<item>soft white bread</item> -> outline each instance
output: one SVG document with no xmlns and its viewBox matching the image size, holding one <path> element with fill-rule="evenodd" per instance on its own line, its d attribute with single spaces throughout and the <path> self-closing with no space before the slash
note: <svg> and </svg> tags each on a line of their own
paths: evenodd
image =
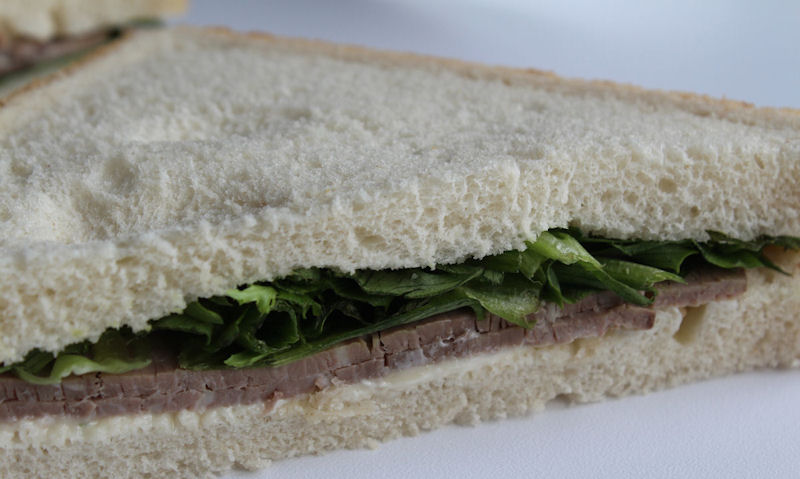
<svg viewBox="0 0 800 479">
<path fill-rule="evenodd" d="M 611 396 L 646 392 L 720 374 L 754 368 L 796 365 L 800 356 L 800 254 L 785 255 L 781 264 L 795 273 L 792 278 L 767 270 L 748 271 L 748 292 L 734 299 L 687 310 L 672 308 L 658 312 L 653 330 L 618 332 L 602 337 L 542 348 L 521 348 L 402 371 L 377 382 L 333 387 L 312 395 L 283 401 L 273 409 L 260 405 L 222 408 L 201 413 L 192 412 L 112 418 L 85 424 L 47 419 L 0 425 L 1 476 L 8 479 L 35 477 L 196 478 L 238 466 L 252 469 L 266 466 L 269 460 L 336 449 L 372 446 L 379 441 L 432 429 L 451 422 L 469 423 L 537 411 L 559 396 L 578 402 L 595 401 Z"/>
<path fill-rule="evenodd" d="M 708 228 L 746 239 L 762 234 L 800 234 L 800 114 L 675 93 L 652 92 L 606 83 L 566 80 L 538 72 L 505 69 L 311 42 L 210 30 L 174 29 L 137 33 L 71 71 L 6 99 L 0 118 L 0 361 L 16 361 L 34 346 L 54 351 L 75 340 L 97 337 L 106 328 L 126 324 L 141 330 L 149 320 L 183 308 L 188 300 L 220 293 L 237 284 L 280 276 L 298 267 L 385 268 L 446 263 L 516 248 L 548 228 L 572 225 L 606 236 L 670 239 L 705 238 Z"/>
<path fill-rule="evenodd" d="M 183 12 L 186 8 L 187 0 L 3 0 L 0 4 L 0 39 L 10 39 L 16 37 L 23 37 L 41 40 L 46 40 L 59 36 L 76 35 L 123 24 L 134 20 L 158 18 Z"/>
</svg>

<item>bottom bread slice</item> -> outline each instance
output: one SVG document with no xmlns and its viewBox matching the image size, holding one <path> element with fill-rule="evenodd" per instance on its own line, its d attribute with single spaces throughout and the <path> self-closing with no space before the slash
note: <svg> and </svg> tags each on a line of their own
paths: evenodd
<svg viewBox="0 0 800 479">
<path fill-rule="evenodd" d="M 0 424 L 1 477 L 205 477 L 237 467 L 252 469 L 264 467 L 272 460 L 342 448 L 371 447 L 384 440 L 432 429 L 454 422 L 468 424 L 541 410 L 557 396 L 576 402 L 597 401 L 609 396 L 644 393 L 707 377 L 761 367 L 793 367 L 800 363 L 800 254 L 786 254 L 780 263 L 795 274 L 791 277 L 766 269 L 748 271 L 748 290 L 742 295 L 696 308 L 668 308 L 658 311 L 653 329 L 642 331 L 615 331 L 601 338 L 581 339 L 568 344 L 543 347 L 517 347 L 493 353 L 400 371 L 375 381 L 333 386 L 316 393 L 262 405 L 223 407 L 204 411 L 113 417 L 82 423 L 73 419 L 45 418 Z"/>
</svg>

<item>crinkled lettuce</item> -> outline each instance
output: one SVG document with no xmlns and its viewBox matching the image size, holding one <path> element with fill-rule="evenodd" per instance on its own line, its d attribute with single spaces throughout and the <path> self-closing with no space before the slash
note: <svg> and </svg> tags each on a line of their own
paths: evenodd
<svg viewBox="0 0 800 479">
<path fill-rule="evenodd" d="M 34 350 L 23 362 L 3 368 L 29 382 L 55 384 L 68 375 L 95 372 L 123 373 L 149 364 L 148 346 L 152 338 L 163 337 L 176 348 L 181 367 L 189 369 L 234 368 L 281 365 L 306 357 L 346 340 L 418 321 L 436 314 L 467 307 L 483 319 L 488 312 L 523 327 L 533 326 L 529 318 L 545 300 L 564 306 L 597 291 L 613 291 L 630 304 L 651 305 L 657 292 L 653 285 L 663 281 L 684 282 L 685 271 L 701 263 L 726 268 L 766 267 L 781 271 L 763 255 L 763 249 L 770 244 L 800 250 L 800 237 L 765 237 L 745 243 L 711 231 L 711 241 L 701 243 L 689 240 L 666 242 L 604 239 L 587 236 L 575 229 L 546 231 L 520 251 L 511 251 L 454 265 L 394 270 L 361 270 L 349 275 L 329 269 L 303 269 L 278 280 L 241 286 L 220 296 L 200 299 L 188 305 L 183 312 L 152 321 L 150 332 L 134 334 L 127 330 L 105 332 L 98 343 L 72 345 L 56 356 Z"/>
<path fill-rule="evenodd" d="M 23 362 L 0 368 L 0 372 L 10 371 L 25 381 L 36 384 L 57 384 L 66 376 L 100 372 L 119 374 L 145 367 L 151 363 L 150 341 L 146 335 L 135 335 L 128 329 L 117 330 L 113 329 L 104 332 L 96 343 L 86 341 L 70 345 L 55 357 L 52 353 L 35 350 L 28 354 Z"/>
</svg>

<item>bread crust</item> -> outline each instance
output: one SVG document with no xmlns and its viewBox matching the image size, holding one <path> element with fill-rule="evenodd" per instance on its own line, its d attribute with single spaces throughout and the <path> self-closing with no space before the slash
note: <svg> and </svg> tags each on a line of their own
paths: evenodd
<svg viewBox="0 0 800 479">
<path fill-rule="evenodd" d="M 318 53 L 340 59 L 391 64 L 395 66 L 446 68 L 466 76 L 476 76 L 512 82 L 519 81 L 527 83 L 534 87 L 541 87 L 543 83 L 551 85 L 559 84 L 574 91 L 593 89 L 610 93 L 620 97 L 656 102 L 667 100 L 674 102 L 688 111 L 701 116 L 715 115 L 734 121 L 742 121 L 742 114 L 751 115 L 755 113 L 761 118 L 773 122 L 775 126 L 800 128 L 800 109 L 784 107 L 758 107 L 748 102 L 688 92 L 647 89 L 636 85 L 604 80 L 590 80 L 563 77 L 554 72 L 532 68 L 517 68 L 502 66 L 492 66 L 474 62 L 422 54 L 379 49 L 350 44 L 338 44 L 314 39 L 280 36 L 264 32 L 238 32 L 225 26 L 201 27 L 178 26 L 173 28 L 188 30 L 203 30 L 209 34 L 214 34 L 241 41 L 246 39 L 264 42 L 265 46 L 278 45 L 295 49 L 299 52 Z M 0 99 L 0 106 L 6 105 L 12 97 L 35 91 L 63 75 L 76 73 L 96 60 L 111 55 L 126 41 L 130 41 L 138 33 L 129 31 L 114 42 L 99 49 L 60 71 L 29 84 L 4 99 Z M 184 9 L 187 0 L 176 0 Z"/>
</svg>

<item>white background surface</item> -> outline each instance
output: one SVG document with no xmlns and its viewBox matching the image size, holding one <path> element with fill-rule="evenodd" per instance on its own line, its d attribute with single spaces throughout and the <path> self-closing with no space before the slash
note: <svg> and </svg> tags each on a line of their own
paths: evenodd
<svg viewBox="0 0 800 479">
<path fill-rule="evenodd" d="M 302 0 L 294 1 L 196 0 L 184 23 L 227 25 L 240 30 L 258 30 L 501 64 L 550 70 L 566 76 L 609 79 L 654 88 L 693 91 L 771 106 L 800 106 L 800 1 L 700 1 L 646 2 L 615 0 L 603 2 L 582 1 L 464 0 L 458 1 L 390 0 Z M 228 478 L 324 477 L 337 478 L 496 477 L 800 477 L 800 371 L 765 371 L 705 382 L 655 394 L 575 407 L 554 406 L 542 414 L 473 427 L 453 427 L 385 444 L 375 451 L 347 451 L 280 462 L 257 474 L 235 473 Z"/>
</svg>

